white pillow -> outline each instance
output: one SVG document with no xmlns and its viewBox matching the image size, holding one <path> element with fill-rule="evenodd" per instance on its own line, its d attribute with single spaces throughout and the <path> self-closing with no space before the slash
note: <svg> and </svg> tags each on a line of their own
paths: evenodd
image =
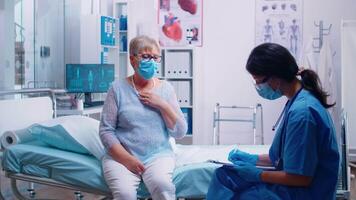
<svg viewBox="0 0 356 200">
<path fill-rule="evenodd" d="M 100 140 L 99 133 L 99 121 L 88 117 L 76 115 L 70 116 L 64 116 L 38 123 L 40 125 L 48 127 L 55 127 L 61 125 L 66 131 L 70 135 L 80 144 L 85 148 L 93 155 L 100 160 L 105 153 L 104 147 Z"/>
</svg>

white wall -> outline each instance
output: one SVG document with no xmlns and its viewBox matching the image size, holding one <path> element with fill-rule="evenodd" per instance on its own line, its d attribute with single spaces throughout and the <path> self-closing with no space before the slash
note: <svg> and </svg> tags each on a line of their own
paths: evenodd
<svg viewBox="0 0 356 200">
<path fill-rule="evenodd" d="M 245 106 L 254 105 L 258 102 L 262 103 L 264 111 L 264 121 L 265 143 L 271 143 L 275 133 L 271 129 L 281 111 L 286 100 L 285 98 L 273 102 L 262 99 L 258 96 L 251 82 L 251 78 L 245 69 L 246 60 L 250 52 L 254 47 L 255 23 L 255 1 L 247 0 L 223 0 L 219 1 L 203 1 L 204 5 L 203 12 L 203 47 L 196 49 L 195 81 L 195 122 L 194 143 L 199 144 L 210 144 L 212 140 L 213 126 L 213 110 L 216 102 L 227 105 L 236 105 Z M 303 33 L 304 43 L 309 38 L 317 35 L 318 31 L 314 26 L 314 21 L 323 20 L 326 24 L 330 23 L 334 25 L 330 36 L 336 51 L 335 62 L 337 70 L 340 71 L 340 25 L 341 19 L 356 19 L 356 1 L 352 0 L 314 0 L 312 1 L 304 0 Z M 153 0 L 145 1 L 146 6 L 137 6 L 134 13 L 137 20 L 136 23 L 149 22 L 156 20 L 156 12 L 152 13 L 151 7 L 156 8 Z M 231 135 L 227 134 L 225 140 L 229 140 L 232 142 L 250 142 L 252 138 L 241 137 L 241 135 Z M 340 89 L 340 74 L 337 74 L 337 85 Z M 143 0 L 138 0 L 135 2 L 143 2 Z M 341 99 L 337 99 L 338 104 Z"/>
</svg>

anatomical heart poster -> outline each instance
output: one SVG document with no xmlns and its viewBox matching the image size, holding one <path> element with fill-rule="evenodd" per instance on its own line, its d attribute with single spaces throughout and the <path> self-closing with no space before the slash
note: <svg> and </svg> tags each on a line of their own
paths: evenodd
<svg viewBox="0 0 356 200">
<path fill-rule="evenodd" d="M 303 0 L 256 0 L 256 45 L 263 43 L 271 42 L 280 44 L 287 48 L 293 55 L 298 61 L 300 59 L 303 41 L 302 34 L 303 32 L 302 28 L 303 14 L 302 6 Z"/>
<path fill-rule="evenodd" d="M 162 46 L 170 47 L 181 46 L 202 46 L 202 0 L 159 0 L 159 12 L 158 16 L 159 32 L 159 41 Z"/>
</svg>

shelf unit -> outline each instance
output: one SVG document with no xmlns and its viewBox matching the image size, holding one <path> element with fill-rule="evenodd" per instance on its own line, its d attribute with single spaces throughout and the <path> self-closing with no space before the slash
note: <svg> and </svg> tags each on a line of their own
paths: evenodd
<svg viewBox="0 0 356 200">
<path fill-rule="evenodd" d="M 183 139 L 177 140 L 177 143 L 184 144 L 192 144 L 193 140 L 193 132 L 194 100 L 193 96 L 194 76 L 194 52 L 193 48 L 162 48 L 162 61 L 157 70 L 157 77 L 163 80 L 169 81 L 174 88 L 177 95 L 178 102 L 188 123 L 188 130 L 187 135 Z"/>
<path fill-rule="evenodd" d="M 129 74 L 130 65 L 129 58 L 129 43 L 130 39 L 129 22 L 130 18 L 128 16 L 128 12 L 130 4 L 130 0 L 114 0 L 113 3 L 113 17 L 117 19 L 116 26 L 117 24 L 118 30 L 116 34 L 116 35 L 118 47 L 119 57 L 118 67 L 117 68 L 119 72 L 119 78 L 121 79 L 125 77 Z"/>
</svg>

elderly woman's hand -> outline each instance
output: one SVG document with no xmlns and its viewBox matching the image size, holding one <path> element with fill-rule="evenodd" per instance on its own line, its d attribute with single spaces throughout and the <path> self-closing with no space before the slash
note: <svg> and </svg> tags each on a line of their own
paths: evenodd
<svg viewBox="0 0 356 200">
<path fill-rule="evenodd" d="M 139 94 L 139 98 L 143 104 L 150 106 L 154 108 L 156 108 L 160 110 L 162 108 L 168 103 L 165 101 L 157 95 L 151 92 L 140 92 Z"/>
<path fill-rule="evenodd" d="M 122 162 L 123 165 L 130 171 L 135 174 L 140 175 L 145 171 L 145 168 L 143 164 L 138 159 L 133 156 L 131 156 L 129 157 L 123 161 Z"/>
</svg>

